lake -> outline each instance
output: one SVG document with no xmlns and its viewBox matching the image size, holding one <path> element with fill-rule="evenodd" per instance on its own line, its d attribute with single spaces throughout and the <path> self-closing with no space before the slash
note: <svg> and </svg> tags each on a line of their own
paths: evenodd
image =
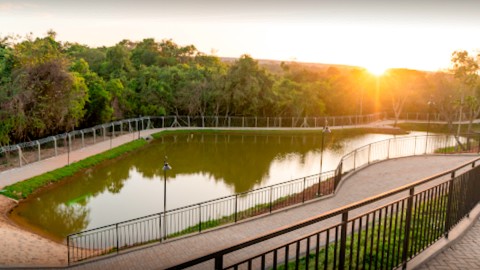
<svg viewBox="0 0 480 270">
<path fill-rule="evenodd" d="M 162 169 L 165 155 L 172 168 L 167 174 L 167 210 L 202 202 L 208 200 L 319 173 L 322 143 L 322 131 L 310 132 L 234 132 L 230 133 L 209 131 L 165 135 L 140 150 L 106 162 L 77 174 L 32 196 L 15 208 L 11 216 L 14 221 L 55 239 L 61 240 L 71 233 L 98 227 L 163 211 L 164 175 Z M 324 136 L 323 172 L 334 170 L 343 155 L 357 148 L 370 143 L 390 138 L 395 135 L 366 133 L 356 130 L 336 130 Z"/>
</svg>

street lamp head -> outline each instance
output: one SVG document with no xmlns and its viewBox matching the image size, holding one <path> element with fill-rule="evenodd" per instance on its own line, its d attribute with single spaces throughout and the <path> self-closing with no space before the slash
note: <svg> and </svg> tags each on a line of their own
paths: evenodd
<svg viewBox="0 0 480 270">
<path fill-rule="evenodd" d="M 172 168 L 168 163 L 167 161 L 164 162 L 163 171 L 167 171 L 172 169 Z"/>
</svg>

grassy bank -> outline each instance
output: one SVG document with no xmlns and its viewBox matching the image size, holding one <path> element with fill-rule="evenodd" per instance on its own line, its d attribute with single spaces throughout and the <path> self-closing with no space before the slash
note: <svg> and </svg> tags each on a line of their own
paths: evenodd
<svg viewBox="0 0 480 270">
<path fill-rule="evenodd" d="M 55 170 L 11 185 L 6 187 L 0 192 L 6 196 L 15 199 L 23 199 L 38 190 L 46 186 L 59 181 L 66 177 L 71 176 L 82 170 L 96 165 L 103 161 L 119 157 L 125 153 L 133 151 L 148 143 L 143 139 L 141 140 L 137 140 L 117 147 L 102 153 L 95 155 L 61 168 Z"/>
</svg>

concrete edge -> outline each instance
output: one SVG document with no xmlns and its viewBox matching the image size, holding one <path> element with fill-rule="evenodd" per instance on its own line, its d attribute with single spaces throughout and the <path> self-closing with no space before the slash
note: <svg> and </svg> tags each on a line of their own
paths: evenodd
<svg viewBox="0 0 480 270">
<path fill-rule="evenodd" d="M 455 244 L 463 238 L 469 230 L 473 227 L 480 217 L 480 204 L 476 204 L 478 205 L 470 212 L 468 217 L 463 218 L 449 233 L 449 238 L 443 237 L 411 260 L 407 264 L 407 269 L 419 269 L 428 262 L 450 247 Z"/>
</svg>

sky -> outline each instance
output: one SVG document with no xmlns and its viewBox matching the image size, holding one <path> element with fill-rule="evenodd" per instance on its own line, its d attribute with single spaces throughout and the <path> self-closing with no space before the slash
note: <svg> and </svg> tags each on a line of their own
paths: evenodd
<svg viewBox="0 0 480 270">
<path fill-rule="evenodd" d="M 44 36 L 50 28 L 57 33 L 57 40 L 64 42 L 76 42 L 93 47 L 114 45 L 124 39 L 139 41 L 145 38 L 170 39 L 182 46 L 193 44 L 199 51 L 223 57 L 239 57 L 243 54 L 248 54 L 257 59 L 270 59 L 286 61 L 312 62 L 361 66 L 376 72 L 389 68 L 407 68 L 433 71 L 449 68 L 452 51 L 465 50 L 477 54 L 480 47 L 480 0 L 397 0 L 393 1 L 387 0 L 253 0 L 138 0 L 134 1 L 116 0 L 0 0 L 0 36 L 33 34 L 34 37 Z"/>
</svg>

